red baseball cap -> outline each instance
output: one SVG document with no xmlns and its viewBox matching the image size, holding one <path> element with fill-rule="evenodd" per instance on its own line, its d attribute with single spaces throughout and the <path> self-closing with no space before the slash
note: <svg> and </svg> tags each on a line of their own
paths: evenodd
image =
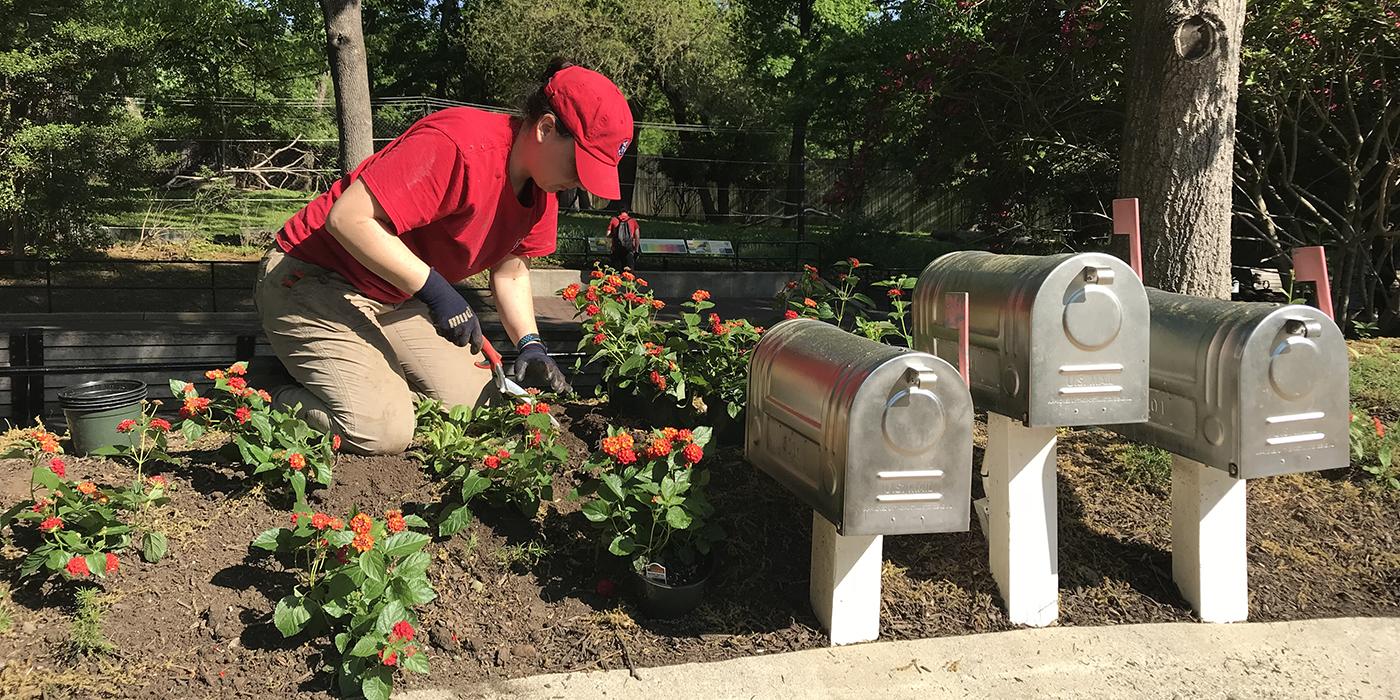
<svg viewBox="0 0 1400 700">
<path fill-rule="evenodd" d="M 630 109 L 624 96 L 616 85 L 600 73 L 578 66 L 570 66 L 557 72 L 543 88 L 558 119 L 574 137 L 577 172 L 582 186 L 592 194 L 610 200 L 621 199 L 618 164 L 631 143 L 634 125 Z"/>
</svg>

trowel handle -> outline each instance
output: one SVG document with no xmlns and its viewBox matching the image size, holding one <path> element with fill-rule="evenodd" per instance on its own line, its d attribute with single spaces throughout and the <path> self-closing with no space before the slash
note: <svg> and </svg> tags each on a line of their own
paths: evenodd
<svg viewBox="0 0 1400 700">
<path fill-rule="evenodd" d="M 503 367 L 503 358 L 495 349 L 489 339 L 483 338 L 482 353 L 486 359 L 484 362 L 476 362 L 475 364 L 478 368 Z"/>
</svg>

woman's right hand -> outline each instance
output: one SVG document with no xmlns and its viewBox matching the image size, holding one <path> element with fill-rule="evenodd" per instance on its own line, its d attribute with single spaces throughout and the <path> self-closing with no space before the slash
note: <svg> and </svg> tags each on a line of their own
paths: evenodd
<svg viewBox="0 0 1400 700">
<path fill-rule="evenodd" d="M 431 318 L 439 334 L 456 345 L 469 347 L 472 353 L 479 353 L 483 344 L 483 335 L 479 319 L 464 299 L 436 269 L 430 269 L 425 283 L 414 295 L 428 306 Z"/>
</svg>

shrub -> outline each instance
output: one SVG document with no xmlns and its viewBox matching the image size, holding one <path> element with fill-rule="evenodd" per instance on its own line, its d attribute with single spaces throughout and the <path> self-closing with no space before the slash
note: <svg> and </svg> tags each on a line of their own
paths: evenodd
<svg viewBox="0 0 1400 700">
<path fill-rule="evenodd" d="M 252 547 L 278 553 L 295 572 L 297 581 L 292 593 L 279 600 L 273 612 L 273 623 L 286 638 L 308 631 L 328 631 L 341 660 L 336 669 L 341 692 L 351 695 L 359 693 L 372 700 L 387 699 L 392 691 L 395 668 L 426 674 L 429 663 L 421 642 L 414 642 L 419 622 L 413 609 L 437 598 L 426 573 L 431 559 L 423 549 L 430 537 L 408 529 L 428 527 L 421 518 L 395 510 L 387 512 L 382 522 L 362 513 L 351 513 L 348 520 L 300 509 L 291 515 L 291 526 L 266 530 L 253 539 Z"/>
<path fill-rule="evenodd" d="M 704 493 L 710 476 L 700 465 L 711 429 L 680 430 L 668 427 L 642 434 L 646 444 L 639 443 L 630 431 L 609 427 L 607 436 L 585 465 L 597 479 L 584 485 L 579 492 L 591 496 L 582 509 L 586 518 L 596 525 L 609 552 L 628 560 L 636 572 L 660 564 L 670 586 L 690 582 L 700 571 L 715 542 L 723 537 L 723 532 L 711 519 L 715 510 Z"/>
</svg>

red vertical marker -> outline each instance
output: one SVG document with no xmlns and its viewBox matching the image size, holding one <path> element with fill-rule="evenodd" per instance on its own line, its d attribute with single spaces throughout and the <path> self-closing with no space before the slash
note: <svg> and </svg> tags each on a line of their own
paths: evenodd
<svg viewBox="0 0 1400 700">
<path fill-rule="evenodd" d="M 969 360 L 969 295 L 965 292 L 955 292 L 945 294 L 944 301 L 944 315 L 947 326 L 959 330 L 958 353 L 958 370 L 966 385 L 970 387 Z"/>
<path fill-rule="evenodd" d="M 1318 308 L 1335 321 L 1330 289 L 1330 282 L 1324 248 L 1320 246 L 1295 248 L 1292 252 L 1295 282 L 1311 282 L 1315 284 Z"/>
<path fill-rule="evenodd" d="M 1129 264 L 1141 281 L 1143 276 L 1139 208 L 1138 198 L 1122 198 L 1113 200 L 1113 235 L 1125 235 L 1129 237 L 1130 258 Z"/>
</svg>

